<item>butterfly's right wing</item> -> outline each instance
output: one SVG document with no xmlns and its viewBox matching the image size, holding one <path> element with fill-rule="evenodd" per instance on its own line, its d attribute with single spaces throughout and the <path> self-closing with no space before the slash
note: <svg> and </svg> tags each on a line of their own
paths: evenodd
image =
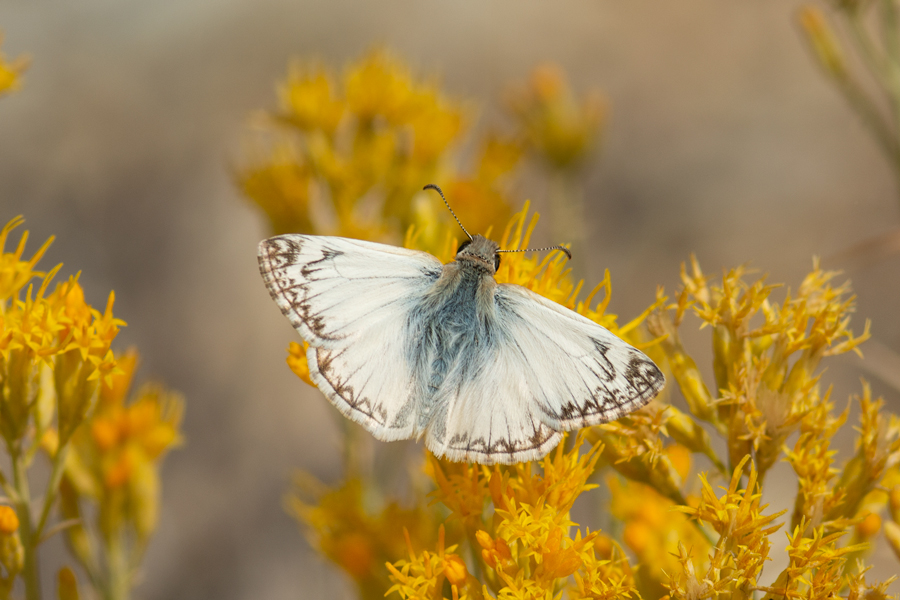
<svg viewBox="0 0 900 600">
<path fill-rule="evenodd" d="M 359 423 L 381 440 L 405 439 L 416 435 L 416 399 L 414 370 L 405 336 L 411 311 L 441 274 L 442 263 L 429 254 L 381 244 L 344 238 L 290 234 L 264 240 L 259 247 L 260 271 L 273 299 L 310 347 L 307 352 L 311 378 L 342 414 Z"/>
<path fill-rule="evenodd" d="M 541 458 L 560 441 L 560 432 L 615 420 L 644 405 L 663 388 L 664 378 L 657 366 L 644 354 L 596 323 L 560 305 L 519 286 L 504 284 L 496 287 L 491 330 L 486 342 L 475 343 L 448 375 L 435 404 L 439 407 L 429 425 L 426 442 L 433 453 L 453 460 L 508 464 Z"/>
</svg>

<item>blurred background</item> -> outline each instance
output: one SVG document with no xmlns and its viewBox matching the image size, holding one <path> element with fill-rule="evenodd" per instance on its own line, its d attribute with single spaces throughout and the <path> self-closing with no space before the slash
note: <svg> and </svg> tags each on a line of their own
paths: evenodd
<svg viewBox="0 0 900 600">
<path fill-rule="evenodd" d="M 117 343 L 138 346 L 142 355 L 141 377 L 161 380 L 186 395 L 185 442 L 165 463 L 162 519 L 145 564 L 145 580 L 136 593 L 141 598 L 351 598 L 352 590 L 339 573 L 314 554 L 282 504 L 292 470 L 301 467 L 327 482 L 339 476 L 340 454 L 333 409 L 317 391 L 302 384 L 285 365 L 285 347 L 297 337 L 270 299 L 257 273 L 256 244 L 270 233 L 262 214 L 248 203 L 235 182 L 235 167 L 244 163 L 251 116 L 278 104 L 275 89 L 292 59 L 316 57 L 337 70 L 377 45 L 389 48 L 422 77 L 437 76 L 445 93 L 475 103 L 477 128 L 504 125 L 503 101 L 510 84 L 525 81 L 536 64 L 550 60 L 566 73 L 575 92 L 602 91 L 608 112 L 598 149 L 584 163 L 585 240 L 581 268 L 590 286 L 609 268 L 614 286 L 610 310 L 628 321 L 652 303 L 657 285 L 677 288 L 679 265 L 694 252 L 708 273 L 743 264 L 770 274 L 769 280 L 797 286 L 818 255 L 826 267 L 845 266 L 858 295 L 857 332 L 871 318 L 877 365 L 866 370 L 850 355 L 831 362 L 827 375 L 839 400 L 857 392 L 863 375 L 896 411 L 899 394 L 890 383 L 900 345 L 898 255 L 871 261 L 829 261 L 849 248 L 900 227 L 900 198 L 890 166 L 859 119 L 825 77 L 801 35 L 796 3 L 773 0 L 650 2 L 499 0 L 444 3 L 398 0 L 365 3 L 346 0 L 196 0 L 44 2 L 5 0 L 0 6 L 3 53 L 32 57 L 22 90 L 0 102 L 0 223 L 22 213 L 35 245 L 52 234 L 58 236 L 41 265 L 64 263 L 63 275 L 80 271 L 88 302 L 101 307 L 110 289 L 116 292 L 116 315 L 128 322 Z M 539 212 L 547 209 L 547 185 L 525 177 L 513 189 L 514 208 L 529 198 Z M 694 356 L 709 358 L 707 336 L 684 334 Z M 892 573 L 887 549 L 878 546 L 875 577 Z M 535 233 L 536 241 L 558 243 L 545 219 Z"/>
</svg>

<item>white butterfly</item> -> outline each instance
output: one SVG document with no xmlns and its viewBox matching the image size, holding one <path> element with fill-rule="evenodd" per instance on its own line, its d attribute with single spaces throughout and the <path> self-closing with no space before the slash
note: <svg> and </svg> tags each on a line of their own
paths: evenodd
<svg viewBox="0 0 900 600">
<path fill-rule="evenodd" d="M 445 265 L 428 253 L 346 238 L 290 234 L 263 240 L 259 246 L 260 271 L 273 299 L 310 347 L 306 355 L 312 380 L 339 411 L 384 441 L 423 437 L 434 455 L 456 461 L 511 464 L 541 458 L 559 443 L 562 432 L 614 420 L 646 404 L 664 387 L 664 377 L 656 365 L 644 354 L 589 319 L 515 284 L 498 284 L 493 278 L 500 261 L 499 245 L 477 234 L 461 245 L 454 261 Z"/>
</svg>

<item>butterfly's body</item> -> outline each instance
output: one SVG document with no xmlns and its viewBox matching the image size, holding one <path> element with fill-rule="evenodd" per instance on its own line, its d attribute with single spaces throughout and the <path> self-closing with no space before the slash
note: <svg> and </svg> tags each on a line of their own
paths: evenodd
<svg viewBox="0 0 900 600">
<path fill-rule="evenodd" d="M 462 246 L 454 261 L 445 265 L 425 253 L 356 240 L 287 234 L 260 243 L 260 270 L 273 298 L 310 346 L 307 354 L 312 380 L 344 415 L 362 424 L 380 440 L 423 438 L 431 451 L 452 460 L 511 463 L 540 458 L 560 441 L 560 432 L 615 419 L 648 402 L 663 387 L 663 376 L 649 358 L 592 321 L 514 284 L 498 284 L 493 277 L 499 262 L 498 244 L 478 235 Z"/>
</svg>

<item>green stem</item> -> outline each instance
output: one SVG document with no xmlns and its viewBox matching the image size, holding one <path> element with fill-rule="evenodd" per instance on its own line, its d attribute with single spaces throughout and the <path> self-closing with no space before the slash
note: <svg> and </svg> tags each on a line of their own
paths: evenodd
<svg viewBox="0 0 900 600">
<path fill-rule="evenodd" d="M 30 507 L 30 494 L 24 458 L 19 448 L 15 448 L 12 453 L 12 460 L 14 479 L 14 484 L 18 497 L 16 508 L 20 524 L 19 532 L 24 551 L 24 568 L 22 574 L 25 584 L 25 594 L 26 600 L 40 600 L 41 596 L 40 589 L 40 581 L 37 560 L 37 541 L 34 535 Z"/>
<path fill-rule="evenodd" d="M 115 533 L 107 539 L 108 577 L 103 594 L 104 600 L 127 600 L 129 596 L 131 571 L 129 562 L 124 550 L 120 533 Z"/>
<path fill-rule="evenodd" d="M 881 86 L 892 108 L 893 114 L 893 122 L 887 121 L 881 114 L 876 105 L 848 75 L 842 78 L 836 78 L 839 88 L 873 134 L 882 150 L 887 156 L 892 167 L 900 189 L 900 146 L 897 141 L 900 134 L 900 62 L 900 41 L 896 27 L 896 9 L 893 5 L 893 0 L 883 0 L 883 19 L 893 18 L 893 24 L 884 23 L 885 44 L 888 55 L 881 53 L 874 43 L 859 14 L 854 13 L 847 16 L 851 36 L 866 66 Z"/>
<path fill-rule="evenodd" d="M 900 135 L 900 38 L 898 38 L 897 21 L 897 8 L 893 0 L 882 0 L 880 4 L 881 8 L 881 21 L 886 57 L 884 61 L 887 81 L 885 85 L 894 110 L 894 136 Z"/>
<path fill-rule="evenodd" d="M 47 520 L 56 498 L 64 470 L 65 461 L 68 449 L 68 443 L 58 449 L 54 457 L 52 467 L 51 473 L 39 521 L 34 533 L 37 544 L 41 542 L 41 538 L 45 530 Z"/>
<path fill-rule="evenodd" d="M 5 475 L 0 470 L 0 487 L 7 496 L 12 504 L 17 504 L 19 500 L 18 493 L 13 485 L 11 485 Z"/>
</svg>

